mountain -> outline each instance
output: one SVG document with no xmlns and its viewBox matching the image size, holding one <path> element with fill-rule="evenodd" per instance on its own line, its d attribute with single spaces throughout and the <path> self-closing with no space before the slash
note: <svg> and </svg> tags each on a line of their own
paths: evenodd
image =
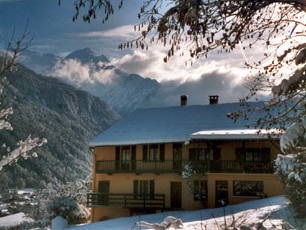
<svg viewBox="0 0 306 230">
<path fill-rule="evenodd" d="M 100 62 L 109 62 L 109 61 L 104 55 L 96 56 L 94 52 L 89 48 L 85 48 L 83 49 L 82 49 L 74 51 L 66 56 L 64 59 L 65 60 L 72 59 L 77 60 L 83 64 L 89 64 L 93 63 L 96 64 Z"/>
<path fill-rule="evenodd" d="M 24 50 L 20 56 L 18 61 L 32 70 L 39 74 L 47 75 L 52 71 L 54 67 L 61 59 L 60 57 L 49 53 L 44 54 L 46 53 L 37 52 L 29 50 Z"/>
<path fill-rule="evenodd" d="M 104 100 L 123 116 L 139 108 L 150 107 L 175 106 L 179 104 L 180 95 L 189 95 L 188 104 L 207 104 L 209 95 L 220 95 L 220 103 L 238 101 L 238 99 L 248 94 L 248 89 L 244 87 L 243 82 L 236 82 L 234 75 L 226 73 L 215 72 L 203 74 L 196 80 L 182 82 L 178 80 L 159 82 L 153 79 L 144 77 L 137 74 L 124 72 L 114 64 L 116 62 L 109 62 L 104 55 L 96 56 L 93 51 L 88 48 L 78 50 L 74 51 L 59 61 L 48 75 L 62 80 L 75 87 L 86 91 Z"/>
<path fill-rule="evenodd" d="M 160 87 L 160 84 L 155 80 L 149 78 L 145 78 L 136 74 L 128 74 L 112 65 L 104 55 L 96 56 L 93 51 L 88 48 L 77 50 L 69 54 L 56 66 L 55 70 L 51 75 L 68 83 L 80 89 L 86 90 L 88 92 L 99 97 L 104 100 L 114 108 L 118 112 L 122 115 L 132 112 L 138 108 L 145 107 L 150 105 L 150 100 Z M 80 64 L 68 61 L 74 60 L 79 62 Z"/>
<path fill-rule="evenodd" d="M 150 101 L 156 93 L 160 87 L 160 84 L 155 80 L 149 78 L 145 78 L 136 74 L 128 74 L 112 65 L 104 55 L 97 55 L 89 48 L 84 48 L 72 52 L 65 57 L 61 58 L 55 55 L 47 54 L 43 54 L 33 51 L 28 51 L 24 52 L 19 62 L 38 73 L 42 73 L 46 75 L 55 77 L 79 89 L 84 90 L 104 100 L 114 108 L 118 112 L 122 115 L 133 111 L 138 108 L 150 106 Z M 71 62 L 72 60 L 77 62 Z"/>
<path fill-rule="evenodd" d="M 1 143 L 5 143 L 13 149 L 17 141 L 25 138 L 30 134 L 34 137 L 46 137 L 49 143 L 35 150 L 40 157 L 20 161 L 12 166 L 7 167 L 5 171 L 0 175 L 0 187 L 40 187 L 50 182 L 55 183 L 59 181 L 69 181 L 88 176 L 91 168 L 92 154 L 88 147 L 88 141 L 102 131 L 109 127 L 121 117 L 110 107 L 110 106 L 100 99 L 84 91 L 76 89 L 72 86 L 68 85 L 57 79 L 39 75 L 23 66 L 19 65 L 17 71 L 7 74 L 9 85 L 5 89 L 3 94 L 4 98 L 2 107 L 6 108 L 11 106 L 15 113 L 9 117 L 10 121 L 14 127 L 14 131 L 0 131 L 0 137 Z M 0 158 L 4 153 L 4 148 L 0 147 Z"/>
</svg>

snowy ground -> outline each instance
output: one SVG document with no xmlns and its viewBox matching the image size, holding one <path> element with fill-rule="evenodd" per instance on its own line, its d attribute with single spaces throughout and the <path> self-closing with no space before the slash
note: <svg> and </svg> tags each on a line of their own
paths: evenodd
<svg viewBox="0 0 306 230">
<path fill-rule="evenodd" d="M 141 228 L 135 226 L 134 222 L 141 221 L 146 221 L 152 223 L 161 223 L 165 217 L 172 216 L 183 219 L 184 225 L 183 229 L 187 230 L 206 229 L 205 225 L 209 230 L 218 229 L 217 224 L 220 225 L 224 224 L 224 211 L 226 215 L 226 221 L 228 224 L 232 222 L 234 216 L 238 226 L 242 224 L 256 223 L 265 219 L 268 219 L 263 223 L 267 227 L 273 225 L 280 225 L 284 221 L 293 225 L 297 229 L 302 230 L 306 230 L 306 219 L 304 224 L 303 221 L 297 221 L 294 217 L 289 207 L 286 199 L 282 196 L 275 197 L 246 202 L 241 204 L 229 206 L 225 208 L 211 209 L 206 209 L 194 211 L 184 211 L 166 212 L 157 214 L 119 218 L 90 224 L 75 226 L 71 226 L 66 230 L 101 230 L 105 229 L 116 230 L 128 230 L 133 229 L 137 230 Z"/>
<path fill-rule="evenodd" d="M 225 208 L 211 209 L 206 209 L 194 211 L 180 211 L 166 212 L 157 214 L 111 219 L 111 220 L 75 226 L 70 226 L 65 230 L 133 230 L 146 229 L 135 226 L 135 222 L 140 221 L 144 221 L 152 223 L 161 223 L 166 216 L 173 216 L 182 219 L 184 223 L 183 230 L 195 230 L 197 229 L 202 230 L 206 229 L 210 230 L 219 229 L 217 225 L 224 225 L 224 212 L 226 215 L 226 220 L 227 224 L 231 224 L 234 216 L 236 222 L 236 226 L 243 224 L 247 224 L 261 222 L 266 219 L 263 224 L 267 227 L 273 225 L 279 225 L 283 222 L 289 223 L 298 230 L 306 230 L 306 221 L 298 220 L 295 218 L 291 210 L 288 206 L 287 200 L 282 196 L 275 197 L 246 202 L 241 204 L 229 206 Z M 15 214 L 0 218 L 0 227 L 5 226 L 12 226 L 17 225 L 24 221 L 31 221 L 22 213 Z"/>
<path fill-rule="evenodd" d="M 0 227 L 15 226 L 21 224 L 23 222 L 29 222 L 34 221 L 30 218 L 26 217 L 24 213 L 20 212 L 21 213 L 18 213 L 10 215 L 3 217 L 0 218 Z"/>
</svg>

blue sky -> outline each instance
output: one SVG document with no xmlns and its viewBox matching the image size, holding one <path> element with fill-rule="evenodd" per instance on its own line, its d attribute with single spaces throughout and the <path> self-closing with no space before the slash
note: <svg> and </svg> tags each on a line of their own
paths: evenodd
<svg viewBox="0 0 306 230">
<path fill-rule="evenodd" d="M 95 39 L 91 37 L 79 36 L 79 34 L 84 34 L 96 31 L 101 31 L 108 30 L 128 24 L 132 24 L 136 22 L 137 18 L 137 14 L 141 1 L 137 0 L 128 0 L 128 4 L 125 4 L 121 10 L 116 11 L 114 16 L 105 24 L 101 24 L 101 17 L 89 24 L 82 21 L 72 22 L 72 18 L 74 11 L 73 0 L 62 0 L 61 6 L 58 5 L 58 0 L 0 0 L 0 26 L 1 36 L 6 36 L 14 30 L 19 31 L 23 31 L 28 22 L 29 31 L 33 37 L 32 49 L 47 52 L 56 53 L 69 52 L 78 48 L 89 47 L 101 52 L 105 49 L 108 56 L 111 55 L 112 50 L 116 50 L 117 46 L 121 40 L 108 38 L 103 40 Z"/>
<path fill-rule="evenodd" d="M 97 55 L 103 54 L 111 60 L 111 64 L 128 73 L 134 73 L 161 81 L 176 81 L 180 83 L 187 81 L 200 81 L 207 76 L 218 75 L 224 76 L 224 79 L 220 81 L 224 88 L 228 88 L 229 84 L 225 83 L 230 81 L 230 88 L 234 88 L 241 83 L 240 80 L 250 74 L 243 66 L 246 58 L 251 58 L 262 51 L 262 47 L 250 50 L 247 57 L 243 53 L 242 49 L 237 49 L 230 54 L 225 54 L 219 55 L 213 53 L 206 59 L 197 60 L 195 64 L 191 66 L 185 66 L 186 60 L 189 60 L 189 56 L 181 57 L 179 55 L 175 56 L 166 64 L 162 60 L 168 52 L 162 44 L 151 44 L 148 51 L 136 50 L 126 50 L 122 51 L 117 48 L 120 42 L 132 40 L 137 36 L 133 30 L 133 26 L 137 21 L 137 14 L 141 5 L 144 0 L 125 0 L 121 10 L 117 10 L 107 23 L 102 24 L 100 15 L 98 19 L 89 24 L 79 20 L 75 23 L 71 21 L 74 13 L 74 0 L 62 0 L 61 6 L 58 5 L 58 0 L 0 0 L 0 35 L 4 37 L 11 33 L 14 29 L 17 31 L 23 31 L 28 22 L 29 31 L 34 38 L 30 49 L 46 53 L 51 53 L 63 56 L 75 50 L 88 47 L 95 51 Z M 77 71 L 84 70 L 84 66 L 74 66 L 66 69 Z M 119 2 L 119 0 L 113 0 L 115 4 Z M 0 41 L 4 40 L 1 36 Z"/>
</svg>

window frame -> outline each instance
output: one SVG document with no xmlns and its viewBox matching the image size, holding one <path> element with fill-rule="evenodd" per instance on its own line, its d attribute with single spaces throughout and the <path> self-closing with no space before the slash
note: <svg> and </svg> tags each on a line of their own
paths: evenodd
<svg viewBox="0 0 306 230">
<path fill-rule="evenodd" d="M 247 162 L 270 162 L 271 160 L 271 148 L 267 147 L 262 148 L 258 147 L 260 148 L 236 148 L 236 160 Z"/>
<path fill-rule="evenodd" d="M 153 180 L 133 180 L 133 189 L 134 199 L 145 199 L 143 198 L 150 199 L 154 199 L 155 189 L 155 181 Z M 148 197 L 144 197 L 147 195 L 148 195 Z"/>
<path fill-rule="evenodd" d="M 233 196 L 246 197 L 258 197 L 263 195 L 264 193 L 264 183 L 263 181 L 259 181 L 243 180 L 233 180 Z M 237 182 L 242 183 L 256 183 L 258 184 L 251 186 L 253 187 L 248 190 L 250 191 L 254 191 L 254 193 L 252 193 L 242 192 L 237 194 L 237 189 L 236 184 Z M 254 187 L 258 187 L 256 189 L 255 191 Z M 259 190 L 256 190 L 258 189 L 259 187 Z"/>
<path fill-rule="evenodd" d="M 193 197 L 194 201 L 208 201 L 208 181 L 206 180 L 194 180 L 193 183 Z M 198 184 L 198 186 L 195 185 Z"/>
<path fill-rule="evenodd" d="M 165 144 L 163 143 L 157 143 L 155 144 L 147 144 L 143 145 L 143 161 L 148 162 L 164 162 L 165 160 Z M 151 153 L 151 149 L 156 149 L 156 151 L 156 152 Z M 163 145 L 163 154 L 161 150 L 162 149 L 161 145 Z M 156 148 L 155 148 L 156 145 L 158 147 Z M 154 146 L 154 148 L 152 148 L 153 146 Z M 145 152 L 146 150 L 146 154 Z"/>
</svg>

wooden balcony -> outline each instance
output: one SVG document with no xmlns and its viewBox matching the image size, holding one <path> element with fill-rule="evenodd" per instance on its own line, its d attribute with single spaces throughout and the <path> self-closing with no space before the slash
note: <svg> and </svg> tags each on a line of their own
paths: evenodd
<svg viewBox="0 0 306 230">
<path fill-rule="evenodd" d="M 106 173 L 110 174 L 115 173 L 158 173 L 156 174 L 165 173 L 181 173 L 188 170 L 193 172 L 197 174 L 204 174 L 209 172 L 214 173 L 232 173 L 230 172 L 239 173 L 274 173 L 274 165 L 272 161 L 267 162 L 261 161 L 253 161 L 251 162 L 247 161 L 225 160 L 200 160 L 196 161 L 184 160 L 176 161 L 172 160 L 158 161 L 149 161 L 137 160 L 125 161 L 105 160 L 100 161 L 96 161 L 96 173 Z"/>
<path fill-rule="evenodd" d="M 130 208 L 151 209 L 164 209 L 165 207 L 165 195 L 163 194 L 145 194 L 139 195 L 141 194 L 109 193 L 88 193 L 87 196 L 87 206 L 89 207 L 100 206 L 114 206 L 126 208 Z"/>
</svg>

